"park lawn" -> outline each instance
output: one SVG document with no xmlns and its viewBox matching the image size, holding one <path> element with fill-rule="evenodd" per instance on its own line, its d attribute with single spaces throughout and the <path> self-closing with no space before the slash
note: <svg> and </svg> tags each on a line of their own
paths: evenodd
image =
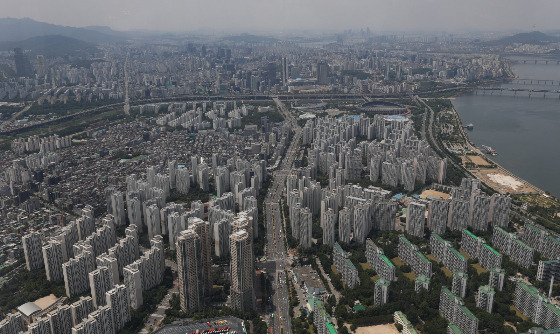
<svg viewBox="0 0 560 334">
<path fill-rule="evenodd" d="M 427 255 L 426 258 L 428 258 L 429 260 L 436 261 L 439 265 L 440 261 L 439 261 L 431 254 Z"/>
<path fill-rule="evenodd" d="M 372 267 L 367 263 L 360 263 L 361 266 L 363 270 L 372 269 Z"/>
<path fill-rule="evenodd" d="M 379 275 L 374 275 L 376 276 L 372 276 L 371 279 L 374 283 L 375 282 L 379 279 Z"/>
<path fill-rule="evenodd" d="M 489 271 L 485 269 L 478 263 L 473 264 L 471 265 L 476 269 L 477 273 L 477 274 L 481 275 L 479 274 L 487 272 Z"/>
<path fill-rule="evenodd" d="M 391 260 L 397 267 L 400 267 L 404 265 L 404 262 L 398 257 L 396 257 Z"/>
<path fill-rule="evenodd" d="M 517 316 L 523 319 L 523 321 L 530 320 L 530 319 L 518 310 L 515 306 L 511 305 L 510 308 L 510 310 L 514 310 Z"/>
<path fill-rule="evenodd" d="M 416 275 L 412 272 L 408 272 L 410 273 L 403 273 L 404 275 L 405 276 L 410 279 L 410 280 L 414 282 L 415 280 L 416 282 Z"/>
<path fill-rule="evenodd" d="M 447 277 L 452 278 L 453 276 L 452 272 L 448 269 L 445 267 L 443 267 L 441 268 L 444 273 Z"/>
<path fill-rule="evenodd" d="M 337 269 L 336 269 L 334 265 L 335 264 L 331 265 L 331 268 L 332 272 L 338 275 L 339 273 Z"/>
</svg>

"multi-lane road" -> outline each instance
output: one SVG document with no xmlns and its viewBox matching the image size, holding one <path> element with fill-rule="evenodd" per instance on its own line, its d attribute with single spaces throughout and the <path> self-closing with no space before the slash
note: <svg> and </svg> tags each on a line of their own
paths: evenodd
<svg viewBox="0 0 560 334">
<path fill-rule="evenodd" d="M 285 239 L 285 227 L 283 222 L 281 210 L 281 200 L 285 185 L 287 175 L 291 172 L 291 167 L 298 151 L 301 134 L 301 129 L 294 118 L 285 106 L 278 98 L 273 98 L 280 112 L 291 125 L 294 132 L 291 143 L 278 169 L 274 173 L 274 180 L 268 191 L 265 201 L 265 212 L 267 228 L 267 259 L 265 266 L 270 274 L 274 275 L 272 302 L 271 325 L 273 328 L 273 333 L 291 334 L 291 327 L 289 313 L 289 295 L 287 287 L 287 278 L 285 272 L 286 265 L 288 265 L 288 256 Z"/>
</svg>

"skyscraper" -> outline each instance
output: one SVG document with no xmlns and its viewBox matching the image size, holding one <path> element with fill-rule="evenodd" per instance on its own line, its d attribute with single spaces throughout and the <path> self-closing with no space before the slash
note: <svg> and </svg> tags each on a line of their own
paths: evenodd
<svg viewBox="0 0 560 334">
<path fill-rule="evenodd" d="M 22 237 L 22 243 L 26 264 L 26 266 L 29 271 L 41 268 L 43 267 L 44 263 L 42 251 L 42 238 L 40 232 L 32 232 Z"/>
<path fill-rule="evenodd" d="M 203 305 L 203 294 L 202 259 L 202 253 L 200 237 L 194 230 L 190 229 L 181 232 L 178 238 L 176 247 L 177 251 L 178 274 L 180 299 L 181 310 L 186 313 L 190 313 L 201 310 Z"/>
<path fill-rule="evenodd" d="M 102 266 L 89 273 L 89 279 L 91 294 L 95 308 L 106 305 L 105 293 L 113 288 L 114 283 L 111 271 L 106 267 Z"/>
<path fill-rule="evenodd" d="M 212 290 L 212 282 L 211 269 L 212 265 L 211 258 L 211 246 L 210 227 L 209 223 L 198 218 L 195 218 L 190 225 L 189 228 L 193 229 L 200 238 L 201 260 L 200 264 L 201 264 L 203 292 L 205 296 L 209 296 Z"/>
<path fill-rule="evenodd" d="M 329 67 L 328 63 L 324 62 L 319 62 L 317 65 L 317 84 L 320 85 L 327 85 L 328 81 L 328 77 Z"/>
<path fill-rule="evenodd" d="M 283 57 L 282 60 L 282 80 L 283 86 L 286 86 L 287 84 L 289 75 L 288 62 L 286 57 Z"/>
<path fill-rule="evenodd" d="M 21 48 L 14 48 L 14 56 L 16 68 L 16 73 L 18 77 L 29 77 L 33 75 L 33 69 L 29 60 Z"/>
<path fill-rule="evenodd" d="M 63 279 L 62 264 L 64 263 L 63 252 L 63 247 L 61 242 L 57 240 L 52 240 L 42 248 L 43 254 L 44 263 L 46 272 L 47 280 L 52 281 L 50 282 L 58 281 Z"/>
<path fill-rule="evenodd" d="M 231 304 L 232 308 L 244 311 L 248 311 L 254 309 L 254 302 L 255 300 L 253 286 L 253 258 L 252 241 L 246 230 L 240 230 L 230 235 L 231 259 Z"/>
<path fill-rule="evenodd" d="M 131 320 L 130 313 L 130 304 L 129 295 L 127 289 L 124 285 L 117 285 L 106 293 L 106 299 L 107 305 L 111 308 L 113 317 L 114 331 L 117 332 L 121 330 L 127 322 Z"/>
</svg>

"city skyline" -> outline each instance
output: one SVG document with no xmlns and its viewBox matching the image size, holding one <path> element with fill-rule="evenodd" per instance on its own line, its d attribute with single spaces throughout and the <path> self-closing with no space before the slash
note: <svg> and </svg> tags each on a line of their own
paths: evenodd
<svg viewBox="0 0 560 334">
<path fill-rule="evenodd" d="M 548 31 L 560 29 L 555 15 L 560 9 L 560 2 L 549 0 L 540 1 L 538 5 L 520 0 L 487 2 L 480 0 L 466 2 L 437 0 L 426 0 L 422 1 L 404 0 L 394 3 L 355 0 L 343 2 L 311 0 L 306 1 L 286 0 L 276 4 L 250 0 L 202 2 L 169 0 L 164 4 L 141 1 L 119 0 L 117 4 L 104 0 L 94 2 L 55 0 L 46 3 L 35 0 L 25 0 L 3 6 L 3 16 L 13 18 L 28 18 L 53 24 L 78 27 L 97 26 L 107 26 L 120 31 L 139 30 L 179 33 L 207 31 L 214 32 L 261 32 L 290 33 L 296 31 L 335 31 L 339 30 L 369 28 L 374 32 L 437 32 L 527 31 L 538 30 Z M 116 7 L 120 9 L 108 10 Z"/>
</svg>

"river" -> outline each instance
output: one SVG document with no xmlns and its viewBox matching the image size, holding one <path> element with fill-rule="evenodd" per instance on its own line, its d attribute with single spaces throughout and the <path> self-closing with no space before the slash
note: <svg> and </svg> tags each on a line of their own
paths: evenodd
<svg viewBox="0 0 560 334">
<path fill-rule="evenodd" d="M 527 93 L 518 93 L 517 97 L 510 92 L 500 96 L 498 91 L 491 95 L 487 91 L 485 96 L 480 91 L 476 94 L 472 93 L 458 97 L 452 101 L 464 124 L 473 123 L 474 131 L 467 131 L 468 136 L 477 147 L 484 145 L 491 146 L 499 154 L 491 158 L 508 170 L 543 190 L 549 190 L 555 197 L 560 197 L 560 103 L 559 94 L 550 94 L 544 99 L 542 93 L 535 93 L 530 99 Z M 560 65 L 552 64 L 516 64 L 512 68 L 519 78 L 546 80 L 557 80 L 554 86 L 549 85 L 526 85 L 514 83 L 502 84 L 503 88 L 523 88 L 560 90 L 558 83 L 560 79 Z"/>
</svg>

